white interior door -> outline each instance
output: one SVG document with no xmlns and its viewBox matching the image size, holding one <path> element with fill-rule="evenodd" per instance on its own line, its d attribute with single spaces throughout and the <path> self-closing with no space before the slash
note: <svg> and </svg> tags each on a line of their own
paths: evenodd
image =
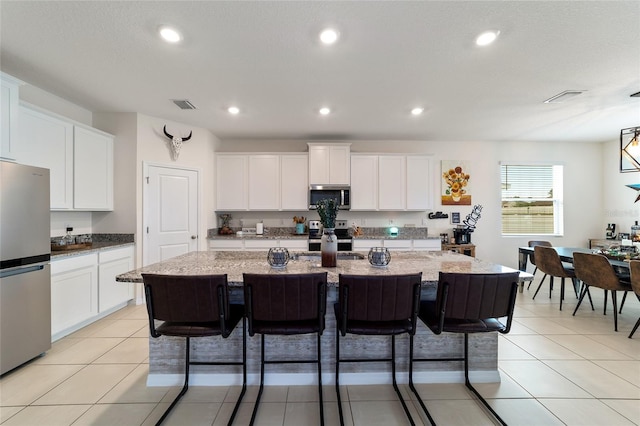
<svg viewBox="0 0 640 426">
<path fill-rule="evenodd" d="M 156 166 L 149 165 L 145 184 L 146 204 L 144 229 L 146 244 L 143 244 L 143 260 L 145 265 L 165 260 L 198 249 L 198 191 L 199 175 L 197 170 Z"/>
</svg>

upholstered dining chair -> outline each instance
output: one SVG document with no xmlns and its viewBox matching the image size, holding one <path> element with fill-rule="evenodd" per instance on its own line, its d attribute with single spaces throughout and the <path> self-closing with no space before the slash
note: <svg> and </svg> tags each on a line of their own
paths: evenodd
<svg viewBox="0 0 640 426">
<path fill-rule="evenodd" d="M 469 347 L 468 338 L 471 333 L 499 332 L 505 334 L 509 332 L 512 322 L 519 280 L 519 272 L 477 274 L 440 272 L 435 301 L 422 301 L 420 305 L 419 318 L 436 336 L 444 332 L 464 334 L 464 357 L 438 358 L 415 358 L 412 350 L 410 360 L 409 380 L 410 386 L 425 413 L 431 419 L 421 397 L 413 385 L 413 363 L 418 362 L 464 361 L 465 384 L 500 424 L 507 425 L 504 421 L 473 386 L 469 379 Z"/>
<path fill-rule="evenodd" d="M 422 273 L 401 275 L 353 275 L 339 274 L 338 302 L 334 306 L 336 321 L 336 388 L 340 425 L 344 425 L 343 413 L 340 392 L 339 375 L 341 363 L 370 362 L 390 362 L 392 369 L 392 384 L 411 425 L 416 425 L 397 385 L 396 377 L 395 336 L 406 333 L 409 335 L 410 343 L 409 353 L 411 354 L 419 307 Z M 368 357 L 350 358 L 342 358 L 340 354 L 340 340 L 348 334 L 376 336 L 391 336 L 391 357 L 379 358 Z M 430 417 L 431 424 L 435 424 Z"/>
<path fill-rule="evenodd" d="M 630 261 L 630 265 L 631 279 L 630 281 L 632 288 L 638 299 L 640 302 L 640 260 L 634 260 Z M 628 337 L 632 338 L 635 332 L 640 325 L 640 317 L 639 317 L 632 330 Z"/>
<path fill-rule="evenodd" d="M 585 293 L 589 291 L 589 287 L 595 287 L 602 288 L 605 292 L 604 313 L 606 316 L 606 298 L 607 292 L 611 292 L 611 298 L 613 306 L 614 316 L 614 329 L 618 332 L 617 321 L 618 312 L 617 307 L 617 291 L 627 291 L 631 289 L 622 282 L 621 282 L 609 260 L 603 254 L 583 253 L 577 252 L 573 254 L 573 262 L 577 278 L 583 282 L 583 286 L 581 292 L 577 305 L 573 313 L 574 317 L 578 310 L 584 297 Z"/>
<path fill-rule="evenodd" d="M 242 365 L 243 381 L 242 390 L 227 425 L 232 425 L 246 390 L 246 337 L 244 329 L 245 324 L 242 305 L 229 303 L 227 275 L 193 275 L 187 276 L 142 274 L 151 336 L 157 338 L 164 336 L 185 337 L 185 376 L 183 388 L 155 425 L 160 425 L 188 390 L 190 365 Z M 242 318 L 242 362 L 192 361 L 190 357 L 191 338 L 220 336 L 224 339 L 228 338 Z M 156 327 L 156 320 L 163 322 Z"/>
<path fill-rule="evenodd" d="M 545 275 L 540 282 L 536 291 L 533 297 L 535 299 L 546 277 L 550 276 L 550 281 L 549 298 L 551 298 L 555 276 L 561 278 L 560 299 L 560 311 L 562 308 L 565 291 L 565 278 L 571 278 L 576 297 L 578 297 L 578 286 L 576 280 L 576 276 L 573 266 L 564 264 L 563 263 L 554 248 L 541 245 L 538 245 L 533 247 L 538 270 L 539 268 Z"/>
<path fill-rule="evenodd" d="M 260 386 L 249 425 L 253 425 L 257 414 L 264 386 L 264 370 L 266 364 L 289 364 L 312 363 L 317 364 L 320 419 L 320 423 L 324 426 L 324 413 L 323 406 L 321 357 L 321 337 L 325 328 L 327 273 L 293 274 L 257 274 L 243 273 L 245 307 L 248 335 L 260 334 L 261 342 Z M 317 349 L 315 359 L 265 360 L 265 335 L 289 336 L 315 333 Z"/>
<path fill-rule="evenodd" d="M 543 246 L 548 247 L 552 247 L 552 245 L 549 241 L 539 240 L 530 240 L 532 241 L 528 241 L 528 247 Z M 530 254 L 529 259 L 534 267 L 533 275 L 535 276 L 536 272 L 537 272 L 538 268 L 535 261 L 535 253 L 531 253 L 533 254 Z M 533 281 L 530 281 L 527 287 L 527 289 L 529 289 Z M 544 281 L 544 276 L 543 279 Z"/>
</svg>

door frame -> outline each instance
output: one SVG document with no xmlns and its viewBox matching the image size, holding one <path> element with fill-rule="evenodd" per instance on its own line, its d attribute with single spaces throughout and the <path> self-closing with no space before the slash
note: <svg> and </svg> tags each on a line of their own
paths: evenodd
<svg viewBox="0 0 640 426">
<path fill-rule="evenodd" d="M 200 236 L 200 230 L 203 228 L 201 222 L 204 215 L 201 214 L 202 198 L 203 191 L 202 184 L 202 178 L 203 172 L 202 168 L 182 166 L 171 164 L 143 161 L 142 180 L 142 225 L 140 230 L 142 237 L 142 266 L 148 265 L 148 251 L 149 249 L 148 234 L 145 230 L 149 222 L 149 213 L 150 209 L 149 202 L 149 186 L 146 181 L 149 176 L 149 171 L 151 167 L 180 170 L 195 172 L 197 176 L 197 183 L 198 187 L 197 191 L 196 210 L 197 214 L 196 227 L 196 235 L 198 235 L 197 248 L 199 251 L 201 249 Z"/>
</svg>

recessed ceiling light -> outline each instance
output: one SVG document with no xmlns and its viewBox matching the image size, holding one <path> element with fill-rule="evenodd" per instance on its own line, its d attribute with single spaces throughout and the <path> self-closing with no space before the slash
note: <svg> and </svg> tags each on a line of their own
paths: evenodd
<svg viewBox="0 0 640 426">
<path fill-rule="evenodd" d="M 227 111 L 231 114 L 235 115 L 239 113 L 240 111 L 241 110 L 237 107 L 235 106 L 231 106 L 227 108 Z"/>
<path fill-rule="evenodd" d="M 323 107 L 319 109 L 319 113 L 322 115 L 329 115 L 331 113 L 331 109 L 327 107 Z"/>
<path fill-rule="evenodd" d="M 328 45 L 332 44 L 336 42 L 338 38 L 338 32 L 333 29 L 329 28 L 324 30 L 320 33 L 320 39 L 323 43 Z"/>
<path fill-rule="evenodd" d="M 416 107 L 411 110 L 411 114 L 415 116 L 420 115 L 424 112 L 424 108 L 420 107 Z"/>
<path fill-rule="evenodd" d="M 486 31 L 478 36 L 476 39 L 476 44 L 479 46 L 486 46 L 494 42 L 497 38 L 500 33 L 500 31 Z"/>
<path fill-rule="evenodd" d="M 172 43 L 176 43 L 182 40 L 182 35 L 175 29 L 170 27 L 164 26 L 160 28 L 159 32 L 161 37 L 166 41 Z"/>
</svg>

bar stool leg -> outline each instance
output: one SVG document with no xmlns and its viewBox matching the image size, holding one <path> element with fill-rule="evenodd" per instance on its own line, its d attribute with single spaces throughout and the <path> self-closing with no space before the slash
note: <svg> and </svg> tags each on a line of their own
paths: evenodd
<svg viewBox="0 0 640 426">
<path fill-rule="evenodd" d="M 161 425 L 171 411 L 176 405 L 182 397 L 188 390 L 189 372 L 190 368 L 190 338 L 186 336 L 185 365 L 185 379 L 183 387 L 180 392 L 168 408 L 163 414 L 157 422 L 156 425 L 157 426 Z"/>
<path fill-rule="evenodd" d="M 436 424 L 425 405 L 422 399 L 414 385 L 413 378 L 413 368 L 414 340 L 414 336 L 410 334 L 410 347 L 409 370 L 409 386 L 411 390 L 416 396 L 419 403 L 422 409 L 426 415 L 429 421 L 432 426 L 436 426 Z"/>
<path fill-rule="evenodd" d="M 321 359 L 322 361 L 321 352 L 321 337 L 319 333 L 317 333 L 317 341 L 318 373 L 319 398 L 320 418 L 320 422 L 322 426 L 324 426 L 324 414 L 323 399 L 322 376 Z"/>
<path fill-rule="evenodd" d="M 393 374 L 392 381 L 393 387 L 398 396 L 398 397 L 407 416 L 411 425 L 415 426 L 415 422 L 414 422 L 407 406 L 397 385 L 396 377 L 396 373 L 395 340 L 395 335 L 391 335 L 392 349 L 392 357 L 391 361 L 392 365 L 392 376 Z"/>
<path fill-rule="evenodd" d="M 246 344 L 246 319 L 243 315 L 242 323 L 243 341 L 242 353 L 243 352 L 242 358 L 243 378 L 243 382 L 242 389 L 233 411 L 229 420 L 226 426 L 232 426 L 234 420 L 240 407 L 240 404 L 246 392 L 247 384 L 247 368 L 246 357 L 247 353 Z"/>
<path fill-rule="evenodd" d="M 344 426 L 344 422 L 341 397 L 339 386 L 339 376 L 340 354 L 340 335 L 339 326 L 340 325 L 336 324 L 336 373 L 335 382 L 337 398 L 339 417 L 341 426 Z"/>
<path fill-rule="evenodd" d="M 264 377 L 265 355 L 265 335 L 261 333 L 261 362 L 260 381 L 260 385 L 258 393 L 250 422 L 249 424 L 250 426 L 254 424 L 263 390 L 264 386 Z"/>
</svg>

